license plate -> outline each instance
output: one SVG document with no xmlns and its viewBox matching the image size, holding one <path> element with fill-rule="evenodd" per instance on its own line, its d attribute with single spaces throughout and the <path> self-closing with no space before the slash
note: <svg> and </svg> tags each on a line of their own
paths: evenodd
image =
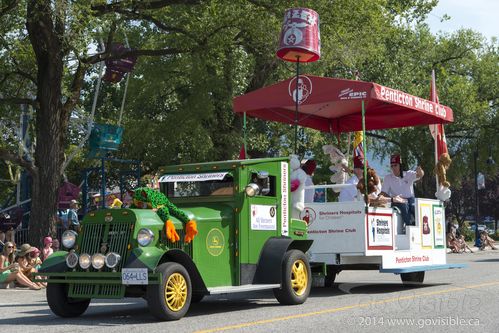
<svg viewBox="0 0 499 333">
<path fill-rule="evenodd" d="M 122 271 L 122 284 L 129 285 L 147 285 L 148 283 L 148 270 L 145 268 L 124 268 Z"/>
</svg>

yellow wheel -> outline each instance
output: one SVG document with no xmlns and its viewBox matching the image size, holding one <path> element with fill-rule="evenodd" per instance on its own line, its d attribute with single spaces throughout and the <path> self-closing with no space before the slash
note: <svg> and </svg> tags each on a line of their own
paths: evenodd
<svg viewBox="0 0 499 333">
<path fill-rule="evenodd" d="M 174 311 L 178 311 L 184 308 L 187 299 L 187 293 L 188 293 L 186 280 L 182 275 L 178 273 L 173 273 L 168 279 L 165 285 L 164 294 L 165 302 L 170 310 Z"/>
<path fill-rule="evenodd" d="M 156 272 L 161 273 L 162 279 L 160 284 L 156 284 L 148 285 L 147 290 L 147 298 L 149 309 L 154 316 L 161 320 L 177 320 L 183 317 L 189 309 L 192 295 L 192 290 L 190 277 L 186 269 L 180 264 L 173 262 L 166 262 L 157 267 Z"/>
<path fill-rule="evenodd" d="M 274 294 L 277 300 L 282 304 L 294 305 L 295 304 L 301 304 L 305 302 L 309 295 L 311 287 L 311 269 L 307 258 L 304 253 L 298 250 L 288 250 L 284 256 L 282 264 L 282 277 L 281 288 L 277 289 L 274 289 Z"/>
<path fill-rule="evenodd" d="M 308 284 L 308 280 L 309 278 L 305 263 L 301 260 L 297 260 L 292 264 L 291 277 L 291 285 L 296 295 L 300 296 L 303 295 L 307 288 Z"/>
</svg>

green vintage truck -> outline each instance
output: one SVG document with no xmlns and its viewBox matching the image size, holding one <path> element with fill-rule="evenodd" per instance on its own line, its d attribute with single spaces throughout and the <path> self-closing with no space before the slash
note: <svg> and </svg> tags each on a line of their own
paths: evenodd
<svg viewBox="0 0 499 333">
<path fill-rule="evenodd" d="M 183 223 L 174 219 L 175 228 L 180 236 L 180 241 L 173 243 L 165 237 L 165 224 L 152 209 L 103 209 L 90 212 L 82 219 L 80 232 L 65 231 L 62 241 L 65 251 L 57 251 L 43 263 L 40 275 L 48 277 L 47 300 L 52 311 L 60 317 L 75 317 L 84 313 L 92 299 L 103 298 L 144 297 L 153 315 L 161 320 L 177 320 L 185 315 L 191 303 L 200 301 L 205 295 L 272 289 L 277 300 L 282 304 L 300 304 L 306 301 L 310 291 L 312 279 L 310 265 L 305 253 L 313 242 L 307 239 L 307 226 L 305 221 L 290 218 L 289 158 L 268 158 L 264 159 L 240 160 L 171 166 L 163 169 L 159 189 L 192 219 L 197 221 L 198 233 L 192 242 L 184 243 Z"/>
</svg>

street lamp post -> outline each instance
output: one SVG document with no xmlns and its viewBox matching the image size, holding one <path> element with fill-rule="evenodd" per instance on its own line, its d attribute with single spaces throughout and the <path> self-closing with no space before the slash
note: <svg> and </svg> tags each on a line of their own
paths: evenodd
<svg viewBox="0 0 499 333">
<path fill-rule="evenodd" d="M 478 174 L 477 167 L 478 153 L 478 149 L 475 149 L 473 156 L 474 156 L 474 175 L 475 197 L 475 227 L 476 225 L 475 232 L 475 245 L 476 247 L 480 247 L 481 243 L 479 235 L 478 225 L 479 221 L 479 201 L 478 190 L 479 192 L 478 183 Z M 489 165 L 493 165 L 496 163 L 495 162 L 492 156 L 492 147 L 493 146 L 489 145 L 489 156 L 486 162 L 488 166 Z"/>
<path fill-rule="evenodd" d="M 480 247 L 480 242 L 478 226 L 479 215 L 479 211 L 478 190 L 478 185 L 477 176 L 478 178 L 477 168 L 478 152 L 476 149 L 474 152 L 474 177 L 475 199 L 475 245 L 476 247 Z"/>
</svg>

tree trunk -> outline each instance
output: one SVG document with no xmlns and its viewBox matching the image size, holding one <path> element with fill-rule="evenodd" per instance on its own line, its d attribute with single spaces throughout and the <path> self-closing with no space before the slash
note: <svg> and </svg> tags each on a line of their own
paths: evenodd
<svg viewBox="0 0 499 333">
<path fill-rule="evenodd" d="M 43 236 L 50 235 L 55 236 L 55 225 L 57 213 L 57 196 L 60 180 L 67 126 L 69 115 L 64 109 L 61 101 L 62 95 L 63 61 L 64 54 L 62 47 L 63 26 L 61 17 L 52 13 L 52 9 L 44 1 L 28 1 L 27 10 L 27 28 L 32 46 L 36 56 L 37 66 L 37 100 L 39 108 L 36 112 L 36 122 L 35 174 L 33 174 L 32 201 L 30 220 L 30 243 L 35 246 L 42 246 Z"/>
</svg>

